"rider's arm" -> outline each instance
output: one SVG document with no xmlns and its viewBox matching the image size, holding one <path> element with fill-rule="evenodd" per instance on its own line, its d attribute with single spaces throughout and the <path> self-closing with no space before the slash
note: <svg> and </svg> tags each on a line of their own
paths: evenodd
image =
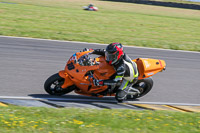
<svg viewBox="0 0 200 133">
<path fill-rule="evenodd" d="M 84 53 L 84 51 L 88 51 L 93 50 L 92 54 L 100 55 L 105 56 L 105 50 L 103 49 L 94 49 L 84 48 L 83 51 Z"/>
<path fill-rule="evenodd" d="M 124 65 L 125 64 L 122 65 L 116 69 L 116 74 L 115 74 L 113 79 L 104 80 L 104 85 L 114 85 L 121 81 L 123 77 L 125 72 Z"/>
<path fill-rule="evenodd" d="M 105 56 L 105 50 L 103 49 L 96 49 L 91 53 L 93 54 Z"/>
<path fill-rule="evenodd" d="M 120 62 L 119 63 L 116 67 L 115 65 L 114 67 L 116 71 L 116 72 L 111 78 L 107 80 L 103 80 L 103 85 L 114 85 L 121 81 L 124 76 L 125 72 L 125 65 L 123 61 L 123 60 Z"/>
<path fill-rule="evenodd" d="M 115 68 L 116 72 L 115 74 L 110 77 L 110 79 L 104 80 L 96 80 L 96 79 L 93 81 L 96 86 L 111 85 L 115 85 L 119 83 L 121 81 L 125 74 L 126 70 L 125 65 L 123 60 L 121 60 L 117 65 L 113 66 Z"/>
<path fill-rule="evenodd" d="M 93 81 L 96 86 L 110 85 L 115 85 L 121 81 L 123 76 L 121 75 L 116 75 L 115 73 L 114 78 L 113 78 L 106 80 L 98 80 L 94 79 L 94 81 Z"/>
</svg>

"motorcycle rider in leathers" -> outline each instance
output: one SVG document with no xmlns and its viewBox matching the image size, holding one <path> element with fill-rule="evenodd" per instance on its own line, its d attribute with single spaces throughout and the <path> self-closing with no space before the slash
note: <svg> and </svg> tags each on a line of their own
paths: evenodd
<svg viewBox="0 0 200 133">
<path fill-rule="evenodd" d="M 131 87 L 137 82 L 138 78 L 138 73 L 137 64 L 131 60 L 129 56 L 128 55 L 124 53 L 122 44 L 120 43 L 110 43 L 106 48 L 106 50 L 102 49 L 95 49 L 92 54 L 95 54 L 105 56 L 106 61 L 111 65 L 113 66 L 116 71 L 116 73 L 107 80 L 99 80 L 95 79 L 93 83 L 97 86 L 110 85 L 115 85 L 121 81 L 123 81 L 122 82 L 116 94 L 116 100 L 119 100 L 117 101 L 122 102 L 126 97 L 128 93 L 129 88 Z"/>
</svg>

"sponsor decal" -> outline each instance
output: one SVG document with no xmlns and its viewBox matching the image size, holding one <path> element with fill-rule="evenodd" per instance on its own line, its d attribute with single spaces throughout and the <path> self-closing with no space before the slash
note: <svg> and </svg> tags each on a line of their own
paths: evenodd
<svg viewBox="0 0 200 133">
<path fill-rule="evenodd" d="M 145 59 L 144 61 L 146 68 L 149 68 L 151 64 L 147 61 Z"/>
<path fill-rule="evenodd" d="M 154 74 L 153 71 L 152 73 L 148 73 L 147 75 L 149 76 Z"/>
<path fill-rule="evenodd" d="M 159 61 L 162 68 L 162 63 L 160 59 Z"/>
<path fill-rule="evenodd" d="M 82 69 L 82 72 L 86 72 L 86 69 Z"/>
<path fill-rule="evenodd" d="M 76 60 L 76 54 L 75 54 L 72 56 L 71 57 L 69 60 L 70 61 Z"/>
</svg>

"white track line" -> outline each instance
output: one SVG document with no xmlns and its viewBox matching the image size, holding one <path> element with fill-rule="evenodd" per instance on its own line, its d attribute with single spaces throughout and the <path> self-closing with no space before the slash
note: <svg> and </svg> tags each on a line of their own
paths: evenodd
<svg viewBox="0 0 200 133">
<path fill-rule="evenodd" d="M 6 36 L 0 35 L 0 37 L 9 38 L 24 39 L 35 40 L 48 41 L 61 42 L 65 42 L 76 43 L 83 44 L 98 45 L 109 45 L 107 44 L 93 43 L 84 42 L 72 41 L 57 40 L 45 39 L 36 38 L 26 37 L 20 37 L 10 36 Z M 196 53 L 200 54 L 200 52 L 192 51 L 177 50 L 168 49 L 154 48 L 145 47 L 133 46 L 123 46 L 126 47 L 130 47 L 142 49 L 146 49 L 159 50 L 168 51 L 181 52 L 192 53 Z"/>
<path fill-rule="evenodd" d="M 63 101 L 86 101 L 84 102 L 89 101 L 94 101 L 97 102 L 95 101 L 103 102 L 101 101 L 112 102 L 116 100 L 108 99 L 89 99 L 73 98 L 49 98 L 37 97 L 39 98 L 28 97 L 12 96 L 0 96 L 0 99 L 9 99 L 24 100 L 48 100 Z M 176 103 L 160 102 L 149 102 L 133 101 L 125 101 L 125 103 L 136 104 L 150 104 L 165 105 L 180 105 L 185 106 L 183 105 L 188 106 L 200 106 L 200 104 L 183 103 Z"/>
</svg>

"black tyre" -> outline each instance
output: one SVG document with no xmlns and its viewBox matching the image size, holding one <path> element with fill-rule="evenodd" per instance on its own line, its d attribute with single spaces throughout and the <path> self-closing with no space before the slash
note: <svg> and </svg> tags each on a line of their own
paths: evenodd
<svg viewBox="0 0 200 133">
<path fill-rule="evenodd" d="M 60 77 L 58 73 L 55 74 L 51 76 L 45 81 L 44 88 L 47 93 L 51 95 L 53 95 L 60 96 L 70 92 L 74 90 L 75 88 L 75 86 L 74 85 L 67 88 L 63 88 L 60 86 L 62 86 L 64 82 L 64 78 Z"/>
<path fill-rule="evenodd" d="M 153 85 L 153 79 L 151 77 L 144 79 L 140 80 L 139 79 L 137 83 L 133 85 L 133 87 L 138 89 L 140 91 L 140 95 L 131 96 L 129 95 L 128 94 L 127 99 L 133 99 L 141 97 L 145 95 L 152 89 Z"/>
</svg>

